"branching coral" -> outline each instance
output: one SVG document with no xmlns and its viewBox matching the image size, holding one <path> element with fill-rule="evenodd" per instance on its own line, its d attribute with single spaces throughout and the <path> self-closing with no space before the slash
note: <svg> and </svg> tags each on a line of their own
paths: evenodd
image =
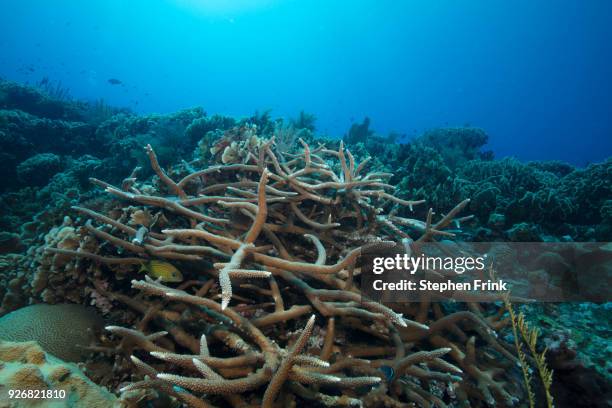
<svg viewBox="0 0 612 408">
<path fill-rule="evenodd" d="M 133 241 L 139 229 L 127 224 L 128 216 L 117 217 L 78 207 L 74 209 L 88 218 L 81 231 L 84 239 L 95 239 L 102 244 L 95 250 L 47 248 L 58 257 L 75 256 L 110 269 L 129 268 L 151 258 L 181 261 L 188 280 L 174 288 L 150 279 L 132 281 L 132 293 L 119 284 L 109 289 L 96 284 L 97 293 L 144 316 L 133 328 L 112 326 L 107 329 L 122 340 L 118 347 L 147 377 L 124 388 L 124 392 L 140 399 L 139 389 L 154 389 L 199 407 L 223 404 L 234 406 L 287 406 L 312 401 L 329 406 L 425 406 L 445 406 L 455 395 L 466 402 L 513 405 L 517 389 L 512 378 L 500 361 L 511 367 L 517 360 L 495 337 L 493 328 L 504 324 L 475 302 L 466 310 L 448 310 L 425 299 L 421 303 L 397 305 L 392 308 L 368 299 L 361 293 L 359 256 L 364 248 L 453 236 L 444 229 L 456 220 L 468 199 L 439 219 L 430 208 L 425 222 L 395 216 L 397 206 L 411 207 L 424 202 L 396 198 L 389 173 L 366 172 L 367 160 L 358 163 L 341 141 L 337 150 L 321 145 L 313 148 L 300 139 L 300 151 L 279 152 L 272 139 L 256 143 L 233 142 L 239 162 L 189 172 L 179 181 L 160 167 L 150 145 L 146 149 L 159 183 L 153 187 L 132 178 L 121 188 L 93 180 L 115 198 L 136 205 L 132 211 L 162 212 L 165 223 L 151 223 L 148 233 Z M 386 376 L 384 367 L 393 367 L 394 375 Z"/>
</svg>

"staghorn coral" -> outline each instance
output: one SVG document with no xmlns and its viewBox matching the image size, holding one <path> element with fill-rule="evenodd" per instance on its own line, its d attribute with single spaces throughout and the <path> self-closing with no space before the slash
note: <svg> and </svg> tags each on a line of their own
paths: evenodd
<svg viewBox="0 0 612 408">
<path fill-rule="evenodd" d="M 262 146 L 264 142 L 261 138 L 257 136 L 257 126 L 253 124 L 247 123 L 238 127 L 234 127 L 223 133 L 223 137 L 216 142 L 210 149 L 210 154 L 220 156 L 222 164 L 240 163 L 244 163 L 250 160 L 250 155 L 255 154 Z"/>
<path fill-rule="evenodd" d="M 385 181 L 393 175 L 374 171 L 366 173 L 367 159 L 358 164 L 342 143 L 336 151 L 321 145 L 313 149 L 302 140 L 300 151 L 278 153 L 272 140 L 266 140 L 244 156 L 240 163 L 218 165 L 188 173 L 177 182 L 159 166 L 154 150 L 147 145 L 148 156 L 159 182 L 155 188 L 135 180 L 119 188 L 96 179 L 92 181 L 114 197 L 163 216 L 165 223 L 151 225 L 146 240 L 140 245 L 132 242 L 138 230 L 129 224 L 122 206 L 103 214 L 81 207 L 73 207 L 88 220 L 81 229 L 81 243 L 76 250 L 49 246 L 46 251 L 59 263 L 74 256 L 86 269 L 105 270 L 104 274 L 135 276 L 138 263 L 157 257 L 179 263 L 188 280 L 173 288 L 148 279 L 132 281 L 132 292 L 119 282 L 104 286 L 92 278 L 97 295 L 129 307 L 136 315 L 122 317 L 126 325 L 106 328 L 122 341 L 112 349 L 146 376 L 143 380 L 128 383 L 123 389 L 125 399 L 149 398 L 151 391 L 167 394 L 197 408 L 220 404 L 233 406 L 264 405 L 305 405 L 309 400 L 325 405 L 402 406 L 444 406 L 455 398 L 473 405 L 485 403 L 511 407 L 522 392 L 509 369 L 517 360 L 495 337 L 493 329 L 505 323 L 474 302 L 466 311 L 428 302 L 400 305 L 393 309 L 365 298 L 359 288 L 359 266 L 356 262 L 362 248 L 413 239 L 423 241 L 454 234 L 443 231 L 470 202 L 463 201 L 437 221 L 431 208 L 424 222 L 393 215 L 399 205 L 411 208 L 423 201 L 402 200 L 393 195 L 394 188 Z M 395 367 L 396 376 L 388 379 L 380 369 L 385 366 Z M 295 340 L 287 328 L 306 327 Z M 309 344 L 323 344 L 320 352 Z M 324 338 L 306 341 L 316 334 Z M 314 312 L 316 317 L 303 323 Z"/>
</svg>

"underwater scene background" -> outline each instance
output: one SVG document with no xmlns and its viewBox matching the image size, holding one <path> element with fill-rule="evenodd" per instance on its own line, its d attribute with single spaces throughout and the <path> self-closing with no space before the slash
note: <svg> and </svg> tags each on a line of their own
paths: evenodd
<svg viewBox="0 0 612 408">
<path fill-rule="evenodd" d="M 304 407 L 608 407 L 612 401 L 609 286 L 612 281 L 612 27 L 612 3 L 604 1 L 511 2 L 280 1 L 161 0 L 157 1 L 29 1 L 0 3 L 0 403 L 0 407 L 60 406 L 91 407 Z M 559 288 L 576 267 L 572 262 L 592 250 L 580 284 L 605 296 L 598 302 L 532 302 L 509 293 L 457 302 L 427 296 L 416 302 L 375 302 L 365 295 L 364 249 L 428 242 L 452 247 L 461 243 L 493 244 L 504 274 L 524 287 Z M 550 243 L 548 251 L 533 255 L 533 268 L 517 267 L 515 243 Z"/>
</svg>

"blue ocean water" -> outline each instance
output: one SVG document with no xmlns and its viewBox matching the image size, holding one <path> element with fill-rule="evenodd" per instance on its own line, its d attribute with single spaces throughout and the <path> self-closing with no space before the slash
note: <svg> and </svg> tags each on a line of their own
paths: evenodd
<svg viewBox="0 0 612 408">
<path fill-rule="evenodd" d="M 103 98 L 110 104 L 128 106 L 137 112 L 168 112 L 201 104 L 209 113 L 244 115 L 270 108 L 276 116 L 295 116 L 301 109 L 316 114 L 318 131 L 340 137 L 352 124 L 370 116 L 373 128 L 381 133 L 396 131 L 411 137 L 431 127 L 472 125 L 484 128 L 490 136 L 489 147 L 500 157 L 510 155 L 525 160 L 559 159 L 580 165 L 601 160 L 612 155 L 612 2 L 606 0 L 472 1 L 402 1 L 178 0 L 69 0 L 0 2 L 0 77 L 34 83 L 45 76 L 69 88 L 73 97 L 94 100 Z"/>
</svg>

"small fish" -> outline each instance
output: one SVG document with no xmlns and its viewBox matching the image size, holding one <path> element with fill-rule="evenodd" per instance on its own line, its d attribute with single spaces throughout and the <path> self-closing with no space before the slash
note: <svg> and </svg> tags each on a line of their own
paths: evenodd
<svg viewBox="0 0 612 408">
<path fill-rule="evenodd" d="M 142 264 L 139 272 L 145 272 L 151 277 L 155 279 L 161 279 L 162 282 L 181 282 L 183 279 L 183 275 L 176 267 L 169 263 L 161 261 L 153 260 Z"/>
<path fill-rule="evenodd" d="M 118 85 L 122 84 L 122 81 L 118 79 L 114 78 L 110 78 L 109 80 L 108 78 L 108 83 L 112 85 Z"/>
<path fill-rule="evenodd" d="M 383 372 L 383 373 L 387 379 L 387 381 L 389 381 L 393 380 L 394 376 L 395 375 L 394 370 L 392 367 L 385 365 L 379 367 L 379 370 Z"/>
</svg>

